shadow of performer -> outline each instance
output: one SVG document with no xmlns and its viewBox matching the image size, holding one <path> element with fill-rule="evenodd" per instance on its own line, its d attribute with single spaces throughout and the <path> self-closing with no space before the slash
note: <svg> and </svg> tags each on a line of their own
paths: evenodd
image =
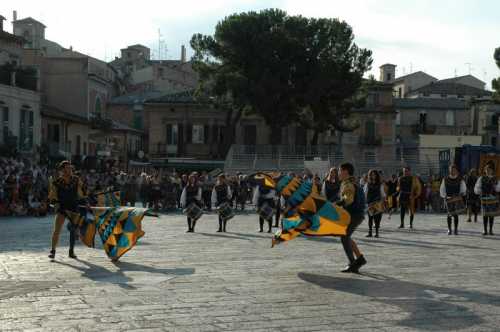
<svg viewBox="0 0 500 332">
<path fill-rule="evenodd" d="M 380 275 L 373 275 L 367 274 L 363 276 L 372 278 L 370 279 L 354 279 L 334 277 L 300 272 L 297 277 L 307 282 L 324 288 L 371 298 L 371 300 L 398 307 L 409 313 L 409 317 L 399 321 L 398 325 L 417 329 L 437 331 L 449 331 L 473 327 L 484 322 L 480 317 L 466 307 L 459 304 L 469 302 L 481 304 L 500 306 L 500 296 L 492 295 L 479 292 L 462 290 L 451 288 L 439 287 L 411 282 L 402 281 Z"/>
<path fill-rule="evenodd" d="M 194 268 L 177 268 L 167 269 L 159 268 L 127 262 L 111 262 L 119 269 L 116 271 L 111 271 L 101 266 L 90 263 L 90 262 L 79 259 L 76 261 L 85 265 L 87 267 L 73 265 L 59 261 L 54 261 L 58 264 L 63 265 L 78 270 L 82 272 L 82 277 L 98 282 L 105 282 L 115 284 L 122 288 L 130 290 L 137 289 L 136 286 L 129 284 L 135 280 L 124 273 L 130 271 L 135 272 L 143 272 L 155 274 L 161 274 L 179 276 L 190 275 L 194 274 L 195 270 Z"/>
</svg>

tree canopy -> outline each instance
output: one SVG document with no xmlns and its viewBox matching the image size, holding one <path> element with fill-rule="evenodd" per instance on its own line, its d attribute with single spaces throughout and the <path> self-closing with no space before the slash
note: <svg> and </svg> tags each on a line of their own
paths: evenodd
<svg viewBox="0 0 500 332">
<path fill-rule="evenodd" d="M 213 36 L 196 34 L 191 38 L 191 45 L 195 52 L 193 58 L 194 67 L 200 75 L 200 88 L 217 100 L 222 101 L 233 110 L 252 112 L 261 116 L 271 128 L 271 144 L 280 144 L 281 128 L 292 123 L 299 123 L 318 132 L 322 132 L 328 129 L 349 130 L 343 122 L 349 115 L 350 105 L 349 101 L 361 85 L 364 73 L 369 70 L 372 62 L 371 51 L 359 48 L 355 43 L 352 29 L 346 22 L 327 18 L 306 18 L 302 16 L 289 16 L 286 12 L 276 9 L 269 9 L 258 12 L 249 12 L 230 15 L 218 23 Z"/>
<path fill-rule="evenodd" d="M 492 86 L 495 91 L 494 96 L 495 100 L 498 102 L 500 102 L 500 77 L 498 78 L 493 80 L 492 82 Z M 495 49 L 494 55 L 494 59 L 499 69 L 500 69 L 500 47 L 499 47 Z"/>
</svg>

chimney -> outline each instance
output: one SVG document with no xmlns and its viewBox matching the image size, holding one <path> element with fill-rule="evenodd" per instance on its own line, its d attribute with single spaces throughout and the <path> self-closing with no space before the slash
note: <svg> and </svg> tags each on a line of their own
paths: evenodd
<svg viewBox="0 0 500 332">
<path fill-rule="evenodd" d="M 17 21 L 17 12 L 15 9 L 13 12 L 13 22 Z"/>
<path fill-rule="evenodd" d="M 3 21 L 6 20 L 5 17 L 4 18 L 1 14 L 0 16 L 0 32 L 3 31 Z"/>
<path fill-rule="evenodd" d="M 182 45 L 181 50 L 181 62 L 184 63 L 186 62 L 186 50 L 185 45 Z"/>
</svg>

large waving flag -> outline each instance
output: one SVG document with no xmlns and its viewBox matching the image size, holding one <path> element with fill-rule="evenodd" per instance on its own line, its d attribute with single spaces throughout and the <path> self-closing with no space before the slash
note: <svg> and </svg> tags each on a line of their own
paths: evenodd
<svg viewBox="0 0 500 332">
<path fill-rule="evenodd" d="M 282 229 L 276 233 L 273 239 L 273 245 L 293 239 L 301 234 L 311 236 L 341 236 L 346 234 L 348 225 L 350 224 L 350 215 L 346 210 L 333 204 L 315 190 L 311 182 L 305 181 L 297 177 L 287 176 L 276 177 L 268 174 L 259 174 L 254 176 L 254 180 L 263 182 L 267 186 L 275 188 L 283 197 L 286 203 Z"/>
<path fill-rule="evenodd" d="M 149 213 L 148 209 L 131 207 L 120 207 L 120 191 L 114 192 L 110 191 L 101 193 L 95 195 L 97 206 L 93 207 L 81 207 L 77 212 L 65 211 L 71 222 L 71 227 L 75 228 L 82 243 L 89 247 L 94 248 L 95 234 L 99 233 L 105 251 L 108 257 L 115 261 L 136 245 L 138 239 L 144 236 L 145 232 L 142 229 L 142 221 L 145 215 L 153 215 Z"/>
</svg>

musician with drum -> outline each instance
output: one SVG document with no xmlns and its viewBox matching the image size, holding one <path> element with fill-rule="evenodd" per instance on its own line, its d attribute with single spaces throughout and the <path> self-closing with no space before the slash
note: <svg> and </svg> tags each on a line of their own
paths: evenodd
<svg viewBox="0 0 500 332">
<path fill-rule="evenodd" d="M 226 178 L 224 174 L 219 174 L 217 180 L 217 181 L 212 191 L 211 199 L 212 203 L 218 211 L 219 217 L 219 228 L 217 232 L 226 232 L 226 225 L 228 220 L 234 215 L 230 206 L 230 200 L 232 196 L 231 190 L 229 186 L 226 182 Z"/>
<path fill-rule="evenodd" d="M 445 201 L 448 212 L 447 219 L 448 231 L 448 235 L 452 235 L 452 217 L 454 222 L 454 234 L 458 236 L 458 227 L 459 219 L 458 215 L 466 211 L 464 199 L 467 189 L 465 182 L 460 175 L 456 165 L 453 164 L 449 166 L 449 175 L 442 180 L 440 187 L 440 195 Z"/>
<path fill-rule="evenodd" d="M 271 233 L 272 229 L 272 222 L 275 211 L 275 207 L 276 191 L 261 184 L 254 188 L 254 192 L 253 203 L 256 205 L 259 216 L 259 225 L 260 227 L 259 232 L 263 232 L 264 223 L 267 222 L 268 224 L 268 233 Z"/>
<path fill-rule="evenodd" d="M 489 235 L 493 235 L 494 216 L 500 215 L 500 208 L 497 193 L 500 192 L 500 184 L 495 175 L 495 167 L 494 163 L 490 161 L 486 165 L 484 169 L 484 175 L 478 178 L 474 188 L 474 192 L 481 197 L 481 204 L 483 216 L 484 231 L 483 236 L 488 235 L 488 224 L 489 226 Z"/>
<path fill-rule="evenodd" d="M 184 208 L 184 212 L 187 216 L 187 220 L 188 228 L 187 232 L 194 232 L 195 230 L 196 221 L 200 218 L 202 214 L 201 204 L 202 196 L 202 190 L 201 186 L 197 183 L 197 179 L 196 174 L 193 173 L 188 177 L 188 181 L 181 194 L 180 202 L 181 208 Z"/>
<path fill-rule="evenodd" d="M 385 186 L 381 180 L 379 172 L 375 170 L 370 170 L 368 174 L 368 180 L 363 187 L 364 191 L 368 208 L 369 222 L 369 232 L 367 237 L 373 237 L 372 232 L 373 226 L 375 223 L 375 237 L 378 238 L 379 236 L 379 230 L 383 212 L 385 211 L 385 196 L 386 198 Z"/>
</svg>

